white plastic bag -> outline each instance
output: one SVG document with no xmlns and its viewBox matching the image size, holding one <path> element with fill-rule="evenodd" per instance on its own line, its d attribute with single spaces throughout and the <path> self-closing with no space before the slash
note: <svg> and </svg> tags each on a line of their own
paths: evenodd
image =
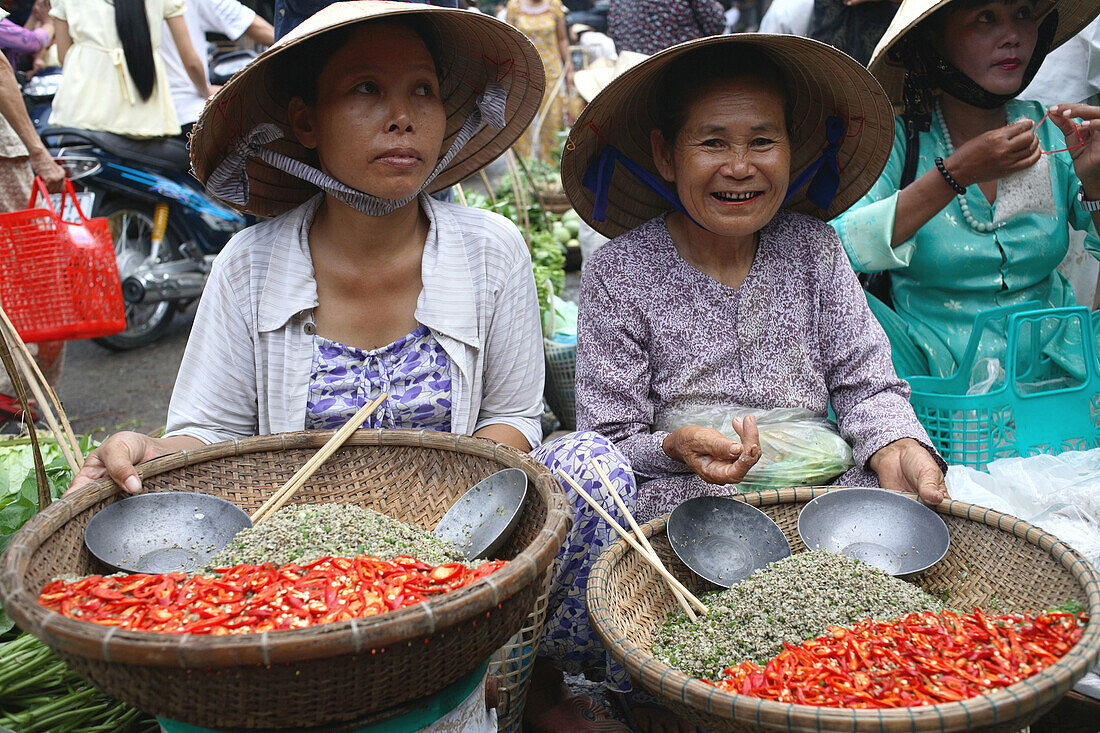
<svg viewBox="0 0 1100 733">
<path fill-rule="evenodd" d="M 951 466 L 945 479 L 951 498 L 992 508 L 1041 527 L 1065 542 L 1083 555 L 1093 566 L 1100 567 L 1100 448 L 1087 451 L 1068 451 L 1056 456 L 1044 455 L 998 459 L 987 465 L 987 473 L 961 466 Z"/>
<path fill-rule="evenodd" d="M 755 490 L 825 484 L 855 466 L 851 448 L 844 440 L 833 422 L 802 408 L 755 409 L 738 406 L 698 406 L 669 411 L 658 420 L 655 426 L 657 430 L 671 432 L 686 425 L 697 425 L 712 428 L 735 440 L 741 440 L 732 427 L 733 417 L 755 416 L 760 434 L 761 457 L 738 486 L 742 490 Z"/>
</svg>

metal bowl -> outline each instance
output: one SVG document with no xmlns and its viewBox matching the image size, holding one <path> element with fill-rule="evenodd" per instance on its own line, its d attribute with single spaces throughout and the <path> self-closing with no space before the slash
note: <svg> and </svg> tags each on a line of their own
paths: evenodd
<svg viewBox="0 0 1100 733">
<path fill-rule="evenodd" d="M 527 476 L 521 469 L 507 468 L 492 474 L 467 491 L 455 502 L 441 519 L 433 532 L 435 536 L 452 544 L 469 559 L 490 558 L 492 554 L 501 548 L 518 524 L 526 497 L 528 486 Z"/>
<path fill-rule="evenodd" d="M 190 572 L 200 569 L 241 530 L 253 526 L 248 514 L 231 502 L 212 495 L 188 492 L 162 492 L 135 495 L 111 504 L 94 515 L 85 529 L 84 538 L 86 547 L 99 561 L 115 571 L 142 573 Z"/>
<path fill-rule="evenodd" d="M 831 491 L 815 498 L 805 505 L 798 517 L 798 534 L 808 548 L 830 550 L 858 559 L 895 576 L 911 574 L 927 569 L 944 557 L 950 545 L 950 537 L 946 525 L 936 512 L 906 495 L 881 489 L 867 488 L 850 488 Z"/>
<path fill-rule="evenodd" d="M 749 577 L 754 571 L 791 554 L 790 546 L 778 525 L 760 510 L 742 501 L 726 497 L 703 496 L 687 500 L 676 507 L 670 515 L 667 524 L 667 532 L 674 552 L 691 570 L 712 583 L 727 588 L 737 584 Z"/>
</svg>

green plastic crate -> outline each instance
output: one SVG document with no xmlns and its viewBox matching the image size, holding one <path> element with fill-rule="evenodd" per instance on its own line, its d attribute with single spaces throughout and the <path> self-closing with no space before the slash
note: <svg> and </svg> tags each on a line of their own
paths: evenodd
<svg viewBox="0 0 1100 733">
<path fill-rule="evenodd" d="M 1100 447 L 1100 375 L 1093 341 L 1090 312 L 1085 307 L 1041 308 L 1036 301 L 984 311 L 977 316 L 968 346 L 956 374 L 949 378 L 913 377 L 908 380 L 912 386 L 911 404 L 935 445 L 949 464 L 965 465 L 980 470 L 997 458 L 1057 453 Z M 997 322 L 1006 322 L 1005 381 L 984 394 L 966 395 L 982 333 Z M 1068 344 L 1080 349 L 1080 362 L 1086 366 L 1084 375 L 1068 375 L 1041 352 L 1055 328 L 1068 338 Z"/>
</svg>

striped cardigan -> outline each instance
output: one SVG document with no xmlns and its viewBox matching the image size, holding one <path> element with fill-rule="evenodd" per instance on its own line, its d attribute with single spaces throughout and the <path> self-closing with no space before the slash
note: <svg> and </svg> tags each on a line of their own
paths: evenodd
<svg viewBox="0 0 1100 733">
<path fill-rule="evenodd" d="M 312 313 L 318 302 L 308 242 L 308 232 L 323 195 L 319 194 L 292 211 L 237 233 L 217 258 L 198 308 L 169 407 L 168 435 L 188 435 L 209 443 L 240 437 L 303 429 L 314 348 Z M 490 424 L 507 424 L 521 431 L 535 447 L 540 441 L 544 365 L 538 307 L 528 249 L 513 223 L 491 212 L 443 203 L 422 195 L 419 201 L 431 223 L 422 258 L 422 288 L 413 317 L 429 328 L 449 356 L 452 382 L 452 432 L 470 434 Z"/>
</svg>

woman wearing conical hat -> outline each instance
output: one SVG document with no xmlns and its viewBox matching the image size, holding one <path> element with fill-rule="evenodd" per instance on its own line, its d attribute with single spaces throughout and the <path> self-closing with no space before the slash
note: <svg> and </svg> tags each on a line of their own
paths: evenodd
<svg viewBox="0 0 1100 733">
<path fill-rule="evenodd" d="M 596 230 L 613 239 L 586 261 L 582 277 L 576 386 L 578 427 L 606 434 L 629 459 L 638 481 L 636 517 L 646 522 L 699 495 L 733 495 L 761 455 L 762 435 L 744 409 L 792 408 L 819 419 L 834 408 L 841 435 L 851 446 L 855 465 L 836 480 L 842 485 L 881 485 L 910 491 L 932 504 L 945 498 L 941 462 L 908 402 L 908 386 L 894 375 L 886 337 L 876 323 L 833 229 L 825 223 L 867 192 L 889 157 L 893 121 L 887 98 L 867 70 L 838 50 L 810 39 L 770 34 L 738 34 L 684 43 L 648 58 L 613 80 L 581 113 L 563 155 L 562 181 L 576 211 Z M 730 415 L 719 430 L 691 419 L 702 413 Z M 641 730 L 670 729 L 654 712 L 638 723 Z"/>
<path fill-rule="evenodd" d="M 155 438 L 132 432 L 113 435 L 89 456 L 73 487 L 108 475 L 131 494 L 142 487 L 133 465 L 174 451 L 253 435 L 339 427 L 382 393 L 388 397 L 362 427 L 431 430 L 471 435 L 509 445 L 572 475 L 624 522 L 589 463 L 597 457 L 620 492 L 632 500 L 635 485 L 625 460 L 602 435 L 575 434 L 540 445 L 544 362 L 540 322 L 529 251 L 516 226 L 498 214 L 437 201 L 429 195 L 471 175 L 511 146 L 533 118 L 543 97 L 543 66 L 535 48 L 517 29 L 490 16 L 416 3 L 350 0 L 331 5 L 304 21 L 225 85 L 207 105 L 190 139 L 194 172 L 213 194 L 243 211 L 271 218 L 237 234 L 217 258 L 201 300 L 172 395 L 165 437 Z M 584 614 L 582 595 L 561 593 L 552 599 L 542 660 L 535 665 L 559 683 L 540 712 L 560 723 L 555 730 L 624 730 L 588 697 L 562 695 L 560 667 L 603 652 Z M 583 503 L 555 566 L 555 587 L 569 592 L 606 544 L 609 532 Z M 482 731 L 494 723 L 475 690 L 466 701 L 475 722 L 428 730 Z M 484 659 L 469 662 L 475 688 L 485 675 Z M 431 711 L 454 695 L 445 691 L 423 708 Z M 167 720 L 169 731 L 187 729 Z"/>
<path fill-rule="evenodd" d="M 1075 305 L 1074 293 L 1064 276 L 1055 269 L 1068 251 L 1067 225 L 1087 233 L 1085 247 L 1096 256 L 1100 249 L 1100 108 L 1079 104 L 1061 104 L 1046 110 L 1037 103 L 1014 99 L 1033 77 L 1049 50 L 1070 38 L 1100 11 L 1097 0 L 905 0 L 869 65 L 903 114 L 896 118 L 893 150 L 884 173 L 864 198 L 832 222 L 857 272 L 889 272 L 892 308 L 872 296 L 870 305 L 890 337 L 895 365 L 900 375 L 950 376 L 957 369 L 979 311 L 1034 300 L 1044 307 Z M 1083 371 L 1080 353 L 1059 334 L 1045 334 L 1045 353 L 1073 374 Z M 979 355 L 1004 359 L 1005 335 L 999 326 L 984 335 Z M 1093 314 L 1093 334 L 1100 333 L 1100 316 Z"/>
</svg>

